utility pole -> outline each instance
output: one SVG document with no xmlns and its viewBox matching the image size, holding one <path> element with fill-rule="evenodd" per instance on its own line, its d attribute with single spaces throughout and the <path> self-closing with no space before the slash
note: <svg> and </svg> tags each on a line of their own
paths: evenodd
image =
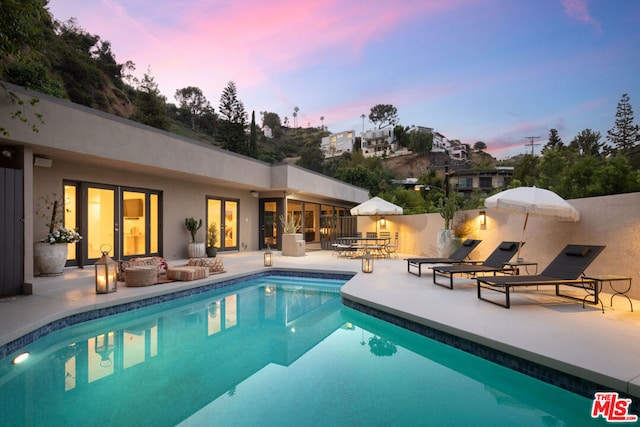
<svg viewBox="0 0 640 427">
<path fill-rule="evenodd" d="M 525 146 L 531 146 L 531 153 L 533 157 L 534 155 L 534 146 L 541 145 L 539 144 L 534 144 L 534 140 L 537 139 L 542 138 L 539 136 L 529 136 L 524 138 L 529 140 L 529 143 L 525 144 Z"/>
</svg>

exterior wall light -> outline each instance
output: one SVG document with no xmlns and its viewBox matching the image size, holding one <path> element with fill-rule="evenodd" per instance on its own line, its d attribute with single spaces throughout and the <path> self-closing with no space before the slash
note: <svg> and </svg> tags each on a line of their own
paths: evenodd
<svg viewBox="0 0 640 427">
<path fill-rule="evenodd" d="M 255 191 L 251 191 L 250 194 L 253 198 L 259 198 L 259 193 Z"/>
<path fill-rule="evenodd" d="M 480 226 L 486 226 L 486 211 L 480 211 L 479 214 L 479 222 Z"/>
<path fill-rule="evenodd" d="M 362 259 L 362 272 L 367 273 L 372 273 L 373 271 L 374 262 L 373 258 L 369 252 L 367 251 L 364 255 Z"/>
<path fill-rule="evenodd" d="M 100 248 L 103 256 L 94 264 L 95 272 L 95 286 L 96 294 L 102 294 L 114 292 L 117 290 L 117 265 L 115 261 L 109 257 L 108 253 L 111 249 L 110 246 L 108 251 L 101 250 L 103 247 L 109 245 L 104 245 Z"/>
<path fill-rule="evenodd" d="M 269 245 L 268 246 L 268 247 L 264 254 L 264 266 L 266 267 L 270 267 L 273 265 L 272 252 Z"/>
</svg>

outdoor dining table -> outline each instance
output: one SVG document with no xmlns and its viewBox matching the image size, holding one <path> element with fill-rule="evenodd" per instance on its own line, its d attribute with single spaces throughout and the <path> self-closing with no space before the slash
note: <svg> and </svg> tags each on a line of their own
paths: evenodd
<svg viewBox="0 0 640 427">
<path fill-rule="evenodd" d="M 342 237 L 336 238 L 336 242 L 350 249 L 357 256 L 363 256 L 366 252 L 370 252 L 372 255 L 385 257 L 389 256 L 385 246 L 390 243 L 391 238 L 373 237 L 366 237 L 350 236 L 348 237 Z"/>
</svg>

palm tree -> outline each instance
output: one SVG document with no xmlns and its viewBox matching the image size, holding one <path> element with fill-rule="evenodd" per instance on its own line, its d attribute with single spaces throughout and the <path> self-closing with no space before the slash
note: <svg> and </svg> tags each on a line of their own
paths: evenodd
<svg viewBox="0 0 640 427">
<path fill-rule="evenodd" d="M 324 131 L 324 126 L 323 124 L 324 120 L 324 116 L 322 116 L 320 117 L 321 123 L 321 131 Z"/>
<path fill-rule="evenodd" d="M 294 119 L 294 123 L 293 125 L 295 129 L 297 126 L 297 118 L 298 114 L 297 114 L 299 110 L 299 107 L 295 106 L 297 107 L 294 107 L 293 117 Z"/>
</svg>

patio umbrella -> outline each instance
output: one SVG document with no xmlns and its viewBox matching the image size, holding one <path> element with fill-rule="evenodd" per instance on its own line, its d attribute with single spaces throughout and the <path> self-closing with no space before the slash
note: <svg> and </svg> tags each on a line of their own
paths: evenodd
<svg viewBox="0 0 640 427">
<path fill-rule="evenodd" d="M 520 259 L 520 251 L 529 216 L 538 217 L 559 221 L 578 221 L 580 217 L 579 211 L 561 197 L 555 193 L 549 190 L 533 187 L 517 187 L 517 188 L 506 190 L 489 197 L 485 201 L 485 207 L 512 213 L 525 213 L 525 219 L 517 255 Z"/>
<path fill-rule="evenodd" d="M 350 211 L 351 215 L 358 216 L 376 216 L 376 233 L 377 231 L 377 217 L 387 215 L 402 215 L 403 211 L 403 208 L 378 197 L 374 197 L 354 207 Z"/>
</svg>

